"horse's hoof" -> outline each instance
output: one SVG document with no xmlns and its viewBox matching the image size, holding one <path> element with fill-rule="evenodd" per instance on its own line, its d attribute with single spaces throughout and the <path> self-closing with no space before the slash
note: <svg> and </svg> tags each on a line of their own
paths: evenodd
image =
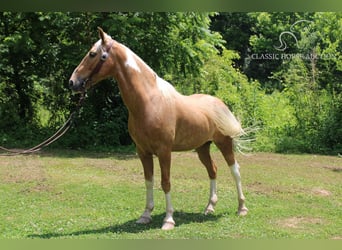
<svg viewBox="0 0 342 250">
<path fill-rule="evenodd" d="M 152 222 L 152 218 L 147 216 L 142 216 L 135 222 L 138 224 L 148 224 Z"/>
<path fill-rule="evenodd" d="M 210 207 L 208 206 L 205 211 L 204 214 L 204 215 L 213 214 L 215 211 L 213 207 Z"/>
<path fill-rule="evenodd" d="M 244 207 L 238 210 L 238 216 L 246 216 L 248 212 L 248 209 L 245 207 Z"/>
<path fill-rule="evenodd" d="M 170 230 L 174 229 L 175 225 L 175 223 L 171 222 L 164 222 L 164 223 L 161 229 L 167 231 L 165 230 Z"/>
<path fill-rule="evenodd" d="M 217 202 L 217 196 L 216 196 L 211 200 L 210 200 L 205 210 L 204 215 L 212 214 L 216 211 L 215 210 L 214 208 Z"/>
</svg>

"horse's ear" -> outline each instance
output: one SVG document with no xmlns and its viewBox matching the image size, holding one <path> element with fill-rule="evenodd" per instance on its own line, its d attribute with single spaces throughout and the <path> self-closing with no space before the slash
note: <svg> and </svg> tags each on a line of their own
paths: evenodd
<svg viewBox="0 0 342 250">
<path fill-rule="evenodd" d="M 106 41 L 106 33 L 101 29 L 103 28 L 99 27 L 98 28 L 99 35 L 102 41 L 102 43 L 105 43 Z"/>
</svg>

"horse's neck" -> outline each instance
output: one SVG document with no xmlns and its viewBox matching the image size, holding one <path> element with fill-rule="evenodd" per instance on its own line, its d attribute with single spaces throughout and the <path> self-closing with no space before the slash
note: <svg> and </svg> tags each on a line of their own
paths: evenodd
<svg viewBox="0 0 342 250">
<path fill-rule="evenodd" d="M 122 98 L 129 111 L 132 113 L 138 113 L 145 108 L 151 95 L 156 87 L 156 81 L 157 75 L 153 70 L 128 48 L 120 44 L 120 53 L 118 53 L 118 59 L 116 60 L 117 66 L 115 70 L 114 75 L 118 83 Z"/>
</svg>

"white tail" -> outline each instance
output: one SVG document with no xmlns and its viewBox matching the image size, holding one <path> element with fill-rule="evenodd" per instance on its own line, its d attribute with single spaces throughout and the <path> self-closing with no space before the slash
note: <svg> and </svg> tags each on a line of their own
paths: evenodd
<svg viewBox="0 0 342 250">
<path fill-rule="evenodd" d="M 260 129 L 258 125 L 257 127 L 257 124 L 255 124 L 249 127 L 245 127 L 243 130 L 243 134 L 241 134 L 241 137 L 234 138 L 234 146 L 235 150 L 244 155 L 249 155 L 247 154 L 253 151 L 253 143 L 256 139 L 255 137 L 255 133 Z"/>
<path fill-rule="evenodd" d="M 243 154 L 253 151 L 252 144 L 255 140 L 254 135 L 259 130 L 259 126 L 256 124 L 247 128 L 243 128 L 238 120 L 225 104 L 220 101 L 218 102 L 219 99 L 210 96 L 206 96 L 206 98 L 212 98 L 211 102 L 207 100 L 206 102 L 200 103 L 201 109 L 215 122 L 217 129 L 224 135 L 233 138 L 235 150 Z"/>
<path fill-rule="evenodd" d="M 224 135 L 229 136 L 232 138 L 238 137 L 244 134 L 244 130 L 242 128 L 240 123 L 228 108 L 224 109 L 220 107 L 215 109 L 213 114 L 213 119 L 216 124 L 216 125 L 220 132 Z"/>
<path fill-rule="evenodd" d="M 208 100 L 204 102 L 199 103 L 200 108 L 205 111 L 206 114 L 213 120 L 216 125 L 218 130 L 224 135 L 233 138 L 237 137 L 244 134 L 244 130 L 242 128 L 240 123 L 226 105 L 218 99 L 214 97 L 210 96 L 202 96 Z"/>
</svg>

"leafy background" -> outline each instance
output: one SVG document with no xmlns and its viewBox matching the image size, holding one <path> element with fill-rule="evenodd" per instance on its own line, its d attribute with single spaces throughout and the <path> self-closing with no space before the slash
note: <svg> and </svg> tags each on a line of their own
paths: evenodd
<svg viewBox="0 0 342 250">
<path fill-rule="evenodd" d="M 250 134 L 256 139 L 252 146 L 255 151 L 282 152 L 298 152 L 336 154 L 342 152 L 342 73 L 341 53 L 342 17 L 341 12 L 275 12 L 214 13 L 200 12 L 105 12 L 101 13 L 77 12 L 1 12 L 0 17 L 0 144 L 9 147 L 20 147 L 32 145 L 49 136 L 65 121 L 73 107 L 77 96 L 72 95 L 67 83 L 72 72 L 97 38 L 96 26 L 100 26 L 114 38 L 130 47 L 162 77 L 169 81 L 183 94 L 205 93 L 221 97 L 239 118 L 244 127 L 259 127 Z M 104 80 L 88 93 L 88 97 L 71 131 L 53 146 L 61 148 L 72 148 L 107 149 L 132 144 L 127 129 L 127 112 L 114 79 Z M 292 24 L 299 20 L 311 21 L 294 26 L 294 32 L 299 42 L 298 47 L 293 38 L 285 37 L 288 47 L 285 54 L 301 54 L 330 55 L 329 58 L 308 59 L 296 57 L 276 60 L 252 59 L 252 54 L 281 54 L 275 47 L 279 45 L 279 34 L 290 29 Z"/>
</svg>

